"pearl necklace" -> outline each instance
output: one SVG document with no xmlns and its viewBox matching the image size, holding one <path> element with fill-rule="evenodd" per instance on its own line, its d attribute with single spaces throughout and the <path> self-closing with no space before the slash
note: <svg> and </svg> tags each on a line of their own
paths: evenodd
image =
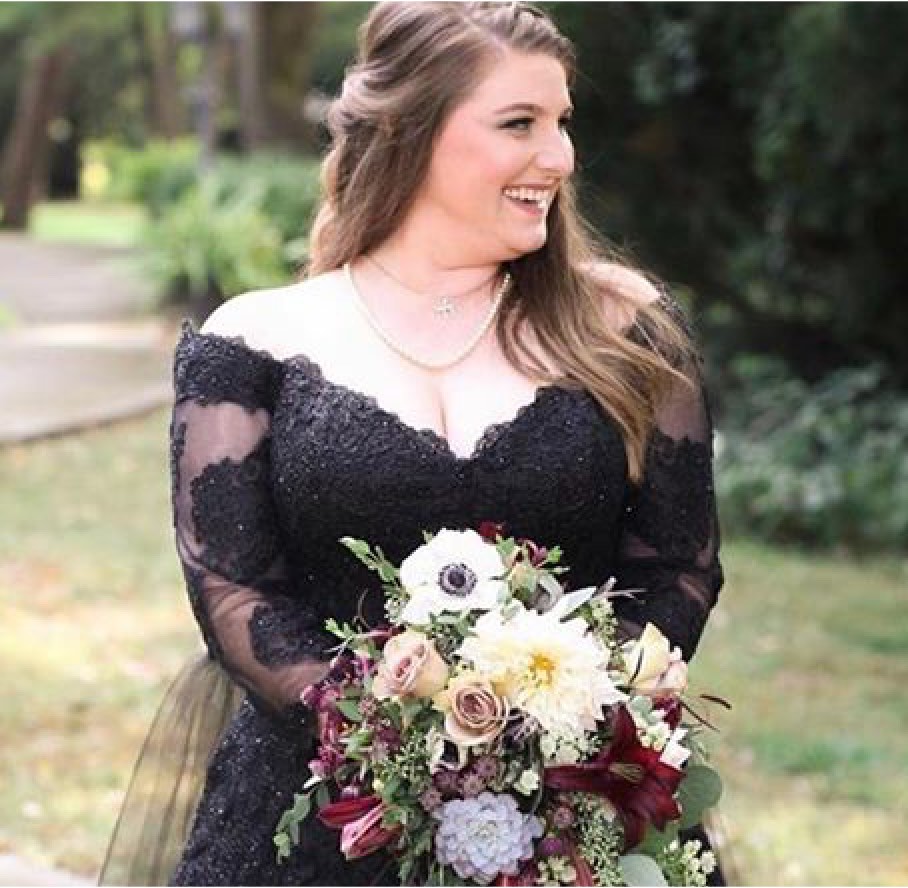
<svg viewBox="0 0 908 888">
<path fill-rule="evenodd" d="M 447 369 L 461 362 L 473 351 L 486 333 L 495 317 L 501 302 L 511 283 L 511 275 L 506 272 L 494 296 L 489 312 L 478 329 L 461 350 L 451 357 L 441 361 L 429 361 L 415 355 L 408 349 L 398 343 L 384 328 L 366 304 L 357 288 L 348 262 L 343 267 L 357 307 L 370 325 L 385 343 L 401 357 L 425 369 L 434 371 Z"/>
<path fill-rule="evenodd" d="M 445 318 L 457 312 L 457 306 L 454 300 L 464 298 L 488 286 L 497 277 L 500 272 L 496 270 L 494 274 L 485 280 L 465 291 L 454 294 L 444 294 L 436 297 L 436 303 L 432 310 L 438 315 Z M 394 274 L 373 256 L 365 255 L 366 259 L 378 268 L 383 274 L 402 288 L 413 295 L 424 299 L 429 295 L 412 289 L 403 281 Z"/>
</svg>

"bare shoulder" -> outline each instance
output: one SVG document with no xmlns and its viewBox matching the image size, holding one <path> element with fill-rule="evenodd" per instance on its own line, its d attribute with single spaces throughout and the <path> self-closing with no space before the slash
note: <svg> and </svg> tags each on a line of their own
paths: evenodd
<svg viewBox="0 0 908 888">
<path fill-rule="evenodd" d="M 250 291 L 231 298 L 218 307 L 205 321 L 200 332 L 226 336 L 240 336 L 251 347 L 267 351 L 279 358 L 300 350 L 300 343 L 291 341 L 290 336 L 295 332 L 311 329 L 318 312 L 323 310 L 327 302 L 325 298 L 336 285 L 336 273 L 329 273 L 283 287 Z"/>
<path fill-rule="evenodd" d="M 593 276 L 602 286 L 602 306 L 604 316 L 610 327 L 619 330 L 625 330 L 632 326 L 638 308 L 655 302 L 662 298 L 662 293 L 643 273 L 631 267 L 614 262 L 598 262 L 589 269 Z"/>
</svg>

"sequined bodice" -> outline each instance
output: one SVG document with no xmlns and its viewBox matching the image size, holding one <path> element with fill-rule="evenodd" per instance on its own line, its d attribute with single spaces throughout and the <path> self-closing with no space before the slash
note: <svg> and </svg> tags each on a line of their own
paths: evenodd
<svg viewBox="0 0 908 888">
<path fill-rule="evenodd" d="M 371 398 L 326 380 L 310 362 L 293 361 L 283 369 L 272 425 L 272 489 L 295 574 L 313 583 L 330 575 L 336 594 L 316 597 L 321 614 L 351 616 L 358 594 L 367 588 L 366 612 L 376 620 L 381 618 L 381 599 L 365 569 L 337 543 L 342 536 L 352 535 L 378 544 L 397 561 L 422 542 L 422 529 L 476 526 L 484 519 L 503 523 L 513 533 L 552 543 L 561 540 L 574 575 L 595 576 L 613 564 L 614 538 L 608 531 L 594 541 L 587 528 L 613 528 L 622 505 L 625 471 L 624 452 L 614 426 L 603 419 L 592 398 L 580 391 L 546 386 L 514 419 L 488 428 L 468 458 L 455 456 L 444 439 L 431 430 L 415 430 Z"/>
</svg>

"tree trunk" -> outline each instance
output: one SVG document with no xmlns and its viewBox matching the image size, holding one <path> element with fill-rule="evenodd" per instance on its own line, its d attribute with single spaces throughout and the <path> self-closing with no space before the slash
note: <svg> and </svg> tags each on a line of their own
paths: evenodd
<svg viewBox="0 0 908 888">
<path fill-rule="evenodd" d="M 237 43 L 237 90 L 243 146 L 246 151 L 259 150 L 266 146 L 269 136 L 265 111 L 265 98 L 262 44 L 263 36 L 263 3 L 242 3 L 245 15 L 244 26 Z"/>
<path fill-rule="evenodd" d="M 282 3 L 266 2 L 261 4 L 261 46 L 267 47 L 267 52 L 261 53 L 264 61 L 265 99 L 263 105 L 269 142 L 297 149 L 311 147 L 314 143 L 314 132 L 302 113 L 303 104 L 310 83 L 313 40 L 321 3 Z"/>
<path fill-rule="evenodd" d="M 14 115 L 4 151 L 0 192 L 3 208 L 2 228 L 25 231 L 35 194 L 43 190 L 36 180 L 42 172 L 46 175 L 47 165 L 40 160 L 47 155 L 48 125 L 58 111 L 62 98 L 69 52 L 59 47 L 33 59 L 20 82 Z"/>
<path fill-rule="evenodd" d="M 177 76 L 177 48 L 176 41 L 166 21 L 166 9 L 155 3 L 143 3 L 136 6 L 143 39 L 150 92 L 150 127 L 152 132 L 165 139 L 172 139 L 187 131 L 187 115 Z"/>
</svg>

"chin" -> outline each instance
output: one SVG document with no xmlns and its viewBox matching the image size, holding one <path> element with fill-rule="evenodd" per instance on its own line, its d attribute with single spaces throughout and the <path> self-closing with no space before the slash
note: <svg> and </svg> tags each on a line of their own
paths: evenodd
<svg viewBox="0 0 908 888">
<path fill-rule="evenodd" d="M 541 236 L 530 238 L 524 238 L 513 246 L 517 257 L 536 252 L 544 247 L 547 241 L 547 237 L 544 232 Z"/>
</svg>

